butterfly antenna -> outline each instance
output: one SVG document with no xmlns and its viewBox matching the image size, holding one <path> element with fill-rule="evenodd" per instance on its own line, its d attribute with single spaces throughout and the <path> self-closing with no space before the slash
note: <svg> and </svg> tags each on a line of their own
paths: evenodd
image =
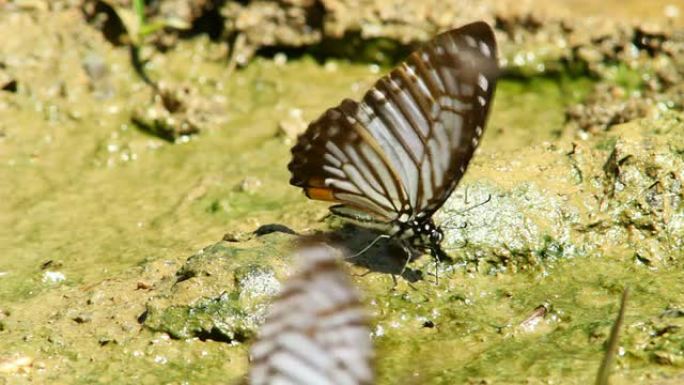
<svg viewBox="0 0 684 385">
<path fill-rule="evenodd" d="M 372 241 L 365 247 L 358 252 L 350 256 L 343 258 L 346 259 L 353 259 L 363 254 L 367 251 L 373 246 L 381 239 L 385 239 L 390 238 L 390 236 L 386 234 L 380 234 Z"/>
<path fill-rule="evenodd" d="M 461 249 L 467 247 L 469 243 L 467 239 L 465 239 L 462 245 L 446 248 L 446 250 L 450 250 Z"/>
<path fill-rule="evenodd" d="M 462 215 L 474 209 L 484 205 L 491 201 L 492 195 L 488 194 L 487 198 L 481 202 L 478 203 L 464 209 L 456 213 L 455 215 Z M 464 223 L 457 226 L 452 226 L 442 225 L 442 228 L 447 229 L 465 229 L 467 226 L 467 222 Z"/>
<path fill-rule="evenodd" d="M 456 229 L 462 230 L 468 227 L 468 223 L 466 222 L 463 223 L 455 226 L 449 226 L 443 225 L 439 226 L 443 229 L 449 230 Z"/>
<path fill-rule="evenodd" d="M 473 205 L 464 209 L 460 212 L 457 214 L 461 215 L 467 212 L 484 205 L 489 202 L 491 201 L 491 194 L 488 194 L 487 198 L 483 201 Z"/>
</svg>

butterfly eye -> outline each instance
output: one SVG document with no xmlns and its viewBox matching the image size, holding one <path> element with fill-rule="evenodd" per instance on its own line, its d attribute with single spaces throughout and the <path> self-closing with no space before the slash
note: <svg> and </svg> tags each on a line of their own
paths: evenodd
<svg viewBox="0 0 684 385">
<path fill-rule="evenodd" d="M 292 174 L 291 184 L 303 188 L 309 198 L 339 202 L 331 210 L 335 213 L 346 213 L 348 219 L 378 228 L 410 245 L 426 241 L 438 246 L 442 233 L 432 235 L 418 225 L 425 224 L 444 203 L 461 179 L 482 137 L 496 85 L 498 71 L 496 42 L 491 27 L 483 22 L 476 22 L 441 34 L 410 55 L 407 59 L 385 76 L 381 77 L 359 102 L 347 100 L 332 108 L 311 124 L 292 149 L 293 158 L 288 167 Z"/>
<path fill-rule="evenodd" d="M 430 243 L 433 245 L 439 245 L 442 241 L 444 236 L 442 230 L 438 228 L 434 228 L 430 234 Z"/>
</svg>

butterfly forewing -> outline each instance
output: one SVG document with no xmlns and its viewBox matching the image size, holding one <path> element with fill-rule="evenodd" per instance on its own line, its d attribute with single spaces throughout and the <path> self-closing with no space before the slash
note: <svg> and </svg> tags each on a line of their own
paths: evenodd
<svg viewBox="0 0 684 385">
<path fill-rule="evenodd" d="M 309 198 L 339 202 L 348 207 L 368 213 L 381 222 L 406 222 L 411 219 L 429 216 L 442 205 L 462 177 L 483 133 L 498 73 L 495 38 L 487 23 L 477 22 L 441 34 L 412 54 L 396 68 L 376 82 L 360 102 L 345 100 L 338 106 L 327 111 L 309 126 L 293 149 L 293 159 L 289 166 L 292 173 L 291 183 L 304 189 Z"/>
<path fill-rule="evenodd" d="M 250 374 L 250 385 L 270 385 L 281 384 L 304 385 L 356 385 L 372 383 L 373 375 L 371 364 L 372 348 L 366 314 L 356 292 L 338 263 L 339 253 L 326 245 L 312 245 L 300 250 L 297 256 L 304 263 L 301 271 L 286 282 L 281 293 L 272 305 L 257 342 L 251 347 L 252 368 Z"/>
</svg>

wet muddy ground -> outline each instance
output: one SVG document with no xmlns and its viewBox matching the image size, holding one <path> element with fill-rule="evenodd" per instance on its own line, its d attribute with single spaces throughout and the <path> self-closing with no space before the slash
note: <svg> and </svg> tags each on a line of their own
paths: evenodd
<svg viewBox="0 0 684 385">
<path fill-rule="evenodd" d="M 240 382 L 248 368 L 247 349 L 269 300 L 293 266 L 288 257 L 298 238 L 283 229 L 305 234 L 324 232 L 352 251 L 362 248 L 374 235 L 327 217 L 327 204 L 309 201 L 288 184 L 289 147 L 308 121 L 345 97 L 358 97 L 414 44 L 443 29 L 481 18 L 495 24 L 504 67 L 485 138 L 462 183 L 436 218 L 447 230 L 446 246 L 455 261 L 436 265 L 427 256 L 414 262 L 395 286 L 391 275 L 401 272 L 403 255 L 390 245 L 381 244 L 348 266 L 372 311 L 379 384 L 588 383 L 594 379 L 624 286 L 632 288 L 613 383 L 677 384 L 684 364 L 684 299 L 682 288 L 684 132 L 684 56 L 683 7 L 666 2 L 594 5 L 583 1 L 557 1 L 533 11 L 527 3 L 483 2 L 466 7 L 454 0 L 439 12 L 427 5 L 408 11 L 390 1 L 369 4 L 352 13 L 346 1 L 241 2 L 163 1 L 148 10 L 149 20 L 164 20 L 169 29 L 141 34 L 128 1 L 0 1 L 0 258 L 0 384 L 49 383 L 211 384 Z"/>
</svg>

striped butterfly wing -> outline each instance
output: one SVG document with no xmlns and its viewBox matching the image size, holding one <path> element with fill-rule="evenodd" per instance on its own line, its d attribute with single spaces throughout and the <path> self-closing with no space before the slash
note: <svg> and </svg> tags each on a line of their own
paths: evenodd
<svg viewBox="0 0 684 385">
<path fill-rule="evenodd" d="M 289 165 L 292 175 L 291 184 L 303 188 L 309 198 L 337 202 L 370 215 L 380 222 L 407 221 L 411 218 L 429 216 L 443 204 L 462 177 L 483 133 L 498 74 L 496 41 L 492 29 L 485 22 L 477 22 L 441 34 L 411 55 L 387 75 L 378 80 L 359 102 L 346 99 L 338 106 L 327 111 L 317 120 L 311 123 L 292 150 L 293 159 Z"/>
<path fill-rule="evenodd" d="M 301 271 L 286 282 L 282 291 L 271 307 L 265 323 L 261 328 L 259 339 L 251 348 L 252 367 L 250 374 L 250 385 L 351 385 L 372 384 L 373 372 L 371 368 L 372 348 L 366 314 L 357 294 L 338 262 L 340 253 L 327 246 L 320 244 L 303 248 L 297 253 L 303 264 Z"/>
</svg>

